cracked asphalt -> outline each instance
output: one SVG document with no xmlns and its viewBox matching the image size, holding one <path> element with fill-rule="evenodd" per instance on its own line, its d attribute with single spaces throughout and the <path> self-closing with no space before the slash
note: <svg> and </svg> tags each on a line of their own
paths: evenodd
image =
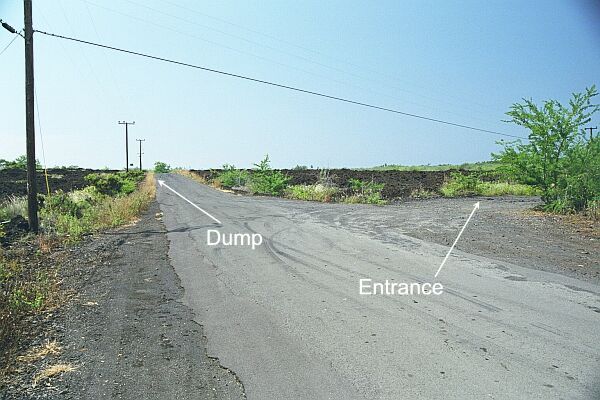
<svg viewBox="0 0 600 400">
<path fill-rule="evenodd" d="M 600 399 L 600 287 L 595 281 L 556 273 L 553 267 L 543 268 L 524 257 L 501 257 L 480 251 L 466 252 L 460 242 L 437 280 L 445 286 L 441 296 L 360 296 L 358 279 L 401 282 L 430 282 L 449 247 L 409 236 L 394 228 L 394 221 L 402 218 L 407 206 L 362 206 L 326 205 L 260 197 L 244 197 L 218 191 L 173 173 L 158 178 L 221 221 L 221 226 L 164 187 L 157 189 L 157 200 L 164 215 L 170 259 L 184 289 L 183 302 L 191 308 L 206 337 L 206 352 L 238 377 L 248 399 L 390 399 L 409 398 L 440 399 Z M 255 250 L 245 246 L 206 246 L 206 229 L 218 229 L 224 233 L 261 233 L 265 243 Z M 481 199 L 481 208 L 473 219 L 476 224 L 499 211 L 493 200 Z M 453 202 L 448 212 L 467 218 L 474 201 Z M 593 265 L 598 260 L 595 246 L 587 256 Z M 476 240 L 466 229 L 465 242 Z M 423 214 L 424 224 L 431 220 Z"/>
</svg>

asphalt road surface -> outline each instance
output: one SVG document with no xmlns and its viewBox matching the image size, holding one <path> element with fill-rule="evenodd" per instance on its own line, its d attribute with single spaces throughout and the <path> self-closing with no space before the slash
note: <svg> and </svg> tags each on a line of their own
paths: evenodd
<svg viewBox="0 0 600 400">
<path fill-rule="evenodd" d="M 169 256 L 185 290 L 185 302 L 192 308 L 207 337 L 208 353 L 237 375 L 250 399 L 600 399 L 600 287 L 586 281 L 460 252 L 460 242 L 437 279 L 432 279 L 449 247 L 414 239 L 391 230 L 387 235 L 373 235 L 370 229 L 359 230 L 346 227 L 335 218 L 336 206 L 324 213 L 319 204 L 268 198 L 238 196 L 208 188 L 179 175 L 169 174 L 158 178 L 218 220 L 221 225 L 165 187 L 159 187 L 157 195 L 170 241 Z M 362 277 L 381 282 L 441 282 L 445 292 L 440 296 L 359 295 L 359 281 Z M 207 246 L 207 229 L 215 229 L 223 233 L 260 233 L 265 241 L 254 250 L 248 246 Z M 395 218 L 394 206 L 380 207 L 380 231 L 386 220 Z M 474 219 L 486 214 L 486 204 L 484 200 Z M 372 214 L 374 206 L 354 207 L 357 214 L 363 208 Z M 472 207 L 464 208 L 465 219 Z"/>
</svg>

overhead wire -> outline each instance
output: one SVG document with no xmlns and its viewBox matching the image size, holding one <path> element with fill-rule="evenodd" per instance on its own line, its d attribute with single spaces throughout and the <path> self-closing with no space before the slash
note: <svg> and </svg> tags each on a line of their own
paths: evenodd
<svg viewBox="0 0 600 400">
<path fill-rule="evenodd" d="M 164 62 L 231 77 L 262 84 L 320 97 L 342 102 L 379 110 L 433 122 L 480 132 L 519 139 L 526 139 L 522 137 L 506 133 L 485 129 L 435 118 L 371 104 L 331 95 L 288 85 L 247 76 L 197 65 L 175 60 L 111 46 L 53 33 L 37 30 L 35 32 L 51 37 L 85 44 L 97 47 Z"/>
<path fill-rule="evenodd" d="M 100 79 L 100 75 L 96 71 L 87 54 L 85 50 L 79 49 L 89 69 L 97 84 L 99 93 L 102 93 L 103 95 L 108 97 L 108 91 L 102 83 Z M 62 0 L 58 0 L 57 2 L 62 12 L 64 18 L 70 30 L 72 35 L 75 36 L 76 34 L 74 27 L 62 3 Z M 117 109 L 111 101 L 105 104 L 110 108 L 115 115 L 117 113 Z"/>
<path fill-rule="evenodd" d="M 49 197 L 51 193 L 49 183 L 48 171 L 45 153 L 42 128 L 40 115 L 38 99 L 37 92 L 36 88 L 34 86 L 34 94 L 35 106 L 37 115 L 38 123 L 38 130 L 39 134 L 42 153 L 42 158 L 44 170 L 45 180 L 47 191 Z"/>
<path fill-rule="evenodd" d="M 342 73 L 381 84 L 384 84 L 387 88 L 391 88 L 427 99 L 451 105 L 452 103 L 430 96 L 426 96 L 421 92 L 412 91 L 383 80 L 372 78 L 375 76 L 384 76 L 396 80 L 396 76 L 369 68 L 331 55 L 281 38 L 276 36 L 265 33 L 252 28 L 217 17 L 208 14 L 189 7 L 184 6 L 172 1 L 164 0 L 158 0 L 161 2 L 183 10 L 189 12 L 238 28 L 293 47 L 312 53 L 321 57 L 325 57 L 333 61 L 364 70 L 366 69 L 373 73 L 369 77 L 351 72 L 335 67 L 329 66 L 317 61 L 306 59 L 311 62 Z M 486 108 L 492 110 L 493 108 L 487 105 L 476 102 L 472 100 L 444 94 L 444 97 L 453 97 L 462 104 L 470 104 L 480 108 Z M 430 88 L 420 88 L 430 91 Z M 306 58 L 299 56 L 295 56 L 297 57 Z M 132 2 L 131 0 L 126 1 Z"/>
<path fill-rule="evenodd" d="M 383 96 L 400 101 L 399 97 L 382 92 L 369 87 L 360 86 L 356 84 L 322 75 L 311 71 L 279 62 L 272 59 L 226 45 L 162 25 L 152 21 L 101 5 L 95 3 L 89 0 L 79 0 L 84 3 L 136 20 L 143 22 L 180 34 L 196 38 L 208 43 L 236 52 L 289 68 L 333 82 L 354 87 L 362 91 L 368 91 L 379 96 Z M 321 62 L 267 45 L 215 28 L 184 18 L 132 0 L 124 0 L 129 3 L 152 11 L 159 14 L 231 37 L 239 40 L 293 57 L 342 74 L 369 81 L 378 85 L 382 84 L 382 80 L 374 79 L 372 75 L 368 77 L 325 64 Z M 429 100 L 448 105 L 452 105 L 453 103 L 402 88 L 385 81 L 386 88 L 390 88 Z M 176 7 L 227 23 L 223 20 L 167 1 L 166 3 Z M 432 109 L 433 108 L 413 100 L 401 99 L 405 103 L 409 103 L 422 108 Z M 460 117 L 465 117 L 465 114 L 436 108 L 436 111 L 440 111 Z M 251 32 L 260 33 L 251 29 L 242 27 L 232 23 L 228 23 Z M 490 121 L 470 115 L 470 117 L 486 123 Z M 461 104 L 464 109 L 465 101 L 461 99 Z M 311 50 L 299 45 L 295 46 L 307 50 Z M 261 34 L 267 38 L 271 35 Z M 317 54 L 321 52 L 312 51 Z M 381 75 L 379 72 L 374 75 Z M 288 42 L 279 40 L 284 43 Z"/>
<path fill-rule="evenodd" d="M 119 98 L 120 98 L 122 107 L 125 106 L 126 102 L 122 92 L 121 88 L 117 82 L 113 68 L 105 52 L 103 52 L 104 59 L 108 67 L 109 73 Z M 86 10 L 90 20 L 92 26 L 98 40 L 102 40 L 98 30 L 91 13 L 88 3 L 84 2 Z"/>
<path fill-rule="evenodd" d="M 19 33 L 15 33 L 15 34 L 12 40 L 0 51 L 0 55 L 2 55 L 12 44 L 17 38 L 18 37 L 20 36 Z"/>
</svg>

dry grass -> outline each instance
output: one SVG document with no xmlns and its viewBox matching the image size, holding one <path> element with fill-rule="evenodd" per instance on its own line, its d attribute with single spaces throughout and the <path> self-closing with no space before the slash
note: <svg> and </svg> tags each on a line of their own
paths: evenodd
<svg viewBox="0 0 600 400">
<path fill-rule="evenodd" d="M 428 190 L 421 187 L 420 188 L 414 189 L 411 191 L 410 198 L 419 199 L 429 199 L 433 198 L 440 197 L 439 194 L 434 191 Z"/>
<path fill-rule="evenodd" d="M 526 215 L 548 220 L 554 223 L 558 223 L 569 229 L 572 233 L 581 235 L 596 240 L 600 239 L 600 220 L 591 218 L 583 213 L 565 214 L 557 214 L 544 211 L 534 210 L 528 210 L 523 212 Z"/>
<path fill-rule="evenodd" d="M 33 386 L 35 387 L 41 381 L 48 379 L 63 373 L 75 371 L 77 368 L 69 364 L 56 364 L 46 368 L 39 373 L 34 376 L 33 381 Z"/>
<path fill-rule="evenodd" d="M 32 363 L 36 361 L 49 355 L 59 355 L 62 349 L 56 340 L 48 341 L 48 342 L 41 346 L 33 348 L 23 355 L 17 357 L 17 362 L 28 363 Z"/>
<path fill-rule="evenodd" d="M 173 172 L 181 175 L 191 179 L 205 185 L 210 183 L 205 179 L 205 178 L 195 173 L 188 170 L 187 170 L 178 169 L 173 171 Z"/>
<path fill-rule="evenodd" d="M 92 225 L 95 231 L 128 224 L 134 222 L 139 216 L 149 205 L 155 197 L 156 189 L 154 174 L 149 172 L 136 191 L 126 196 L 109 198 L 98 206 L 98 210 L 92 217 Z"/>
</svg>

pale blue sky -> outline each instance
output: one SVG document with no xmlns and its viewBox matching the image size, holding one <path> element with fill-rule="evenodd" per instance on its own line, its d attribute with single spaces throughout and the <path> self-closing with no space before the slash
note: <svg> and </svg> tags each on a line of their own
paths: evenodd
<svg viewBox="0 0 600 400">
<path fill-rule="evenodd" d="M 82 0 L 34 0 L 34 28 L 192 63 L 450 121 L 525 136 L 524 129 L 501 122 L 509 105 L 523 97 L 566 100 L 571 93 L 600 82 L 600 8 L 591 1 L 292 1 Z M 288 167 L 300 164 L 328 167 L 356 167 L 389 164 L 457 163 L 489 159 L 499 137 L 328 100 L 76 44 L 36 34 L 35 40 L 36 82 L 47 165 L 124 167 L 124 132 L 117 120 L 136 120 L 130 132 L 130 159 L 137 164 L 137 138 L 145 138 L 145 165 L 161 160 L 174 165 L 198 168 L 217 167 L 226 162 L 247 168 L 268 152 L 275 166 Z M 0 137 L 0 158 L 12 158 L 24 153 L 24 89 L 23 44 L 20 38 L 1 56 Z M 22 0 L 0 0 L 0 17 L 15 27 L 22 27 Z M 0 33 L 0 50 L 13 38 L 3 29 Z M 38 139 L 38 157 L 42 160 L 41 147 Z"/>
</svg>

